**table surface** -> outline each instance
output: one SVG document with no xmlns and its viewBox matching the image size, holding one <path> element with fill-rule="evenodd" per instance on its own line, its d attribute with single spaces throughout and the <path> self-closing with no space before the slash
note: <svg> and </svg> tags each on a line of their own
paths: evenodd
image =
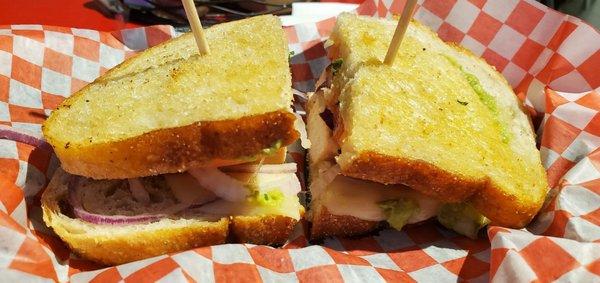
<svg viewBox="0 0 600 283">
<path fill-rule="evenodd" d="M 98 9 L 100 5 L 90 0 L 0 0 L 0 25 L 21 24 L 38 24 L 82 28 L 109 31 L 140 26 L 133 23 L 125 23 L 124 21 L 108 17 L 102 14 Z"/>
<path fill-rule="evenodd" d="M 38 24 L 91 29 L 106 31 L 110 31 L 140 26 L 140 24 L 130 23 L 103 15 L 99 10 L 100 5 L 91 0 L 0 0 L 0 25 L 21 24 Z M 321 2 L 334 2 L 359 3 L 363 0 L 321 0 Z"/>
</svg>

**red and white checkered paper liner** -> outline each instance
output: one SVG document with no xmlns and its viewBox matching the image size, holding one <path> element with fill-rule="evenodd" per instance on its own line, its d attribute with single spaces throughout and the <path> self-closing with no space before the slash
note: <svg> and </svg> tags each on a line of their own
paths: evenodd
<svg viewBox="0 0 600 283">
<path fill-rule="evenodd" d="M 205 247 L 108 268 L 77 258 L 65 246 L 42 222 L 39 196 L 59 162 L 48 150 L 0 139 L 0 281 L 96 281 L 100 282 L 135 281 L 352 281 L 533 281 L 600 281 L 600 90 L 600 34 L 587 24 L 549 9 L 531 0 L 420 0 L 415 17 L 435 30 L 444 40 L 458 42 L 484 58 L 506 76 L 532 114 L 537 126 L 543 161 L 546 168 L 554 197 L 527 229 L 518 230 L 495 227 L 488 228 L 489 239 L 471 240 L 449 231 L 432 222 L 408 228 L 401 232 L 386 229 L 376 235 L 357 239 L 329 238 L 319 245 L 309 245 L 300 230 L 283 249 L 235 244 Z M 41 122 L 64 98 L 138 50 L 147 48 L 174 36 L 171 27 L 158 26 L 108 33 L 86 30 L 35 25 L 0 26 L 0 124 L 39 133 Z M 286 28 L 291 48 L 296 54 L 292 59 L 294 87 L 305 91 L 312 90 L 315 80 L 328 63 L 323 44 L 336 21 L 330 20 Z M 389 17 L 399 12 L 405 1 L 368 0 L 357 9 L 360 14 Z M 303 164 L 301 152 L 292 152 L 294 159 Z"/>
</svg>

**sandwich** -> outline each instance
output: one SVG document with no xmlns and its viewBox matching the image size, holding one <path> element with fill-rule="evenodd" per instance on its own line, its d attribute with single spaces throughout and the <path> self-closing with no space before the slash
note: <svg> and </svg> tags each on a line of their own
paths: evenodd
<svg viewBox="0 0 600 283">
<path fill-rule="evenodd" d="M 42 196 L 43 219 L 70 248 L 81 257 L 108 265 L 114 265 L 163 254 L 209 245 L 233 242 L 273 245 L 283 244 L 304 212 L 296 194 L 301 190 L 294 163 L 285 163 L 285 147 L 298 139 L 297 120 L 291 109 L 292 95 L 287 42 L 279 20 L 273 16 L 261 16 L 214 26 L 204 31 L 212 51 L 206 55 L 199 55 L 192 34 L 186 34 L 147 50 L 127 60 L 65 100 L 43 124 L 44 137 L 54 150 L 61 164 Z"/>
<path fill-rule="evenodd" d="M 330 39 L 328 52 L 332 62 L 318 82 L 318 90 L 310 95 L 307 107 L 307 130 L 312 146 L 309 152 L 309 186 L 312 198 L 308 217 L 312 224 L 311 238 L 317 239 L 329 236 L 351 236 L 367 233 L 386 225 L 399 229 L 406 225 L 436 218 L 441 224 L 460 233 L 474 238 L 487 223 L 520 229 L 530 222 L 542 205 L 547 189 L 545 170 L 542 166 L 530 120 L 506 80 L 486 62 L 459 46 L 445 43 L 432 31 L 415 20 L 410 23 L 395 61 L 391 66 L 382 63 L 396 26 L 394 21 L 369 18 L 346 13 L 339 16 Z"/>
</svg>

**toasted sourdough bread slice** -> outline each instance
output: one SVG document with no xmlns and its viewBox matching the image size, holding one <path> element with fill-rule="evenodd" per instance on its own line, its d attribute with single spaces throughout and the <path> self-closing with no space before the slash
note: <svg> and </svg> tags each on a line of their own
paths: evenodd
<svg viewBox="0 0 600 283">
<path fill-rule="evenodd" d="M 307 217 L 311 223 L 310 239 L 318 239 L 330 236 L 354 236 L 368 233 L 385 225 L 386 215 L 379 205 L 382 202 L 390 200 L 407 199 L 415 202 L 418 206 L 418 210 L 413 212 L 406 220 L 406 224 L 415 224 L 436 216 L 441 205 L 439 201 L 426 196 L 419 192 L 402 185 L 384 185 L 380 183 L 362 180 L 341 175 L 339 165 L 335 164 L 335 158 L 338 149 L 333 138 L 333 133 L 321 116 L 325 111 L 325 97 L 329 89 L 321 89 L 314 93 L 310 94 L 306 107 L 307 113 L 307 128 L 308 136 L 314 146 L 308 151 L 309 167 L 309 186 L 311 194 L 310 210 Z"/>
<path fill-rule="evenodd" d="M 194 54 L 193 37 L 186 35 L 150 49 L 128 60 L 65 100 L 43 125 L 44 136 L 53 147 L 65 170 L 74 174 L 100 179 L 137 177 L 182 171 L 195 166 L 219 165 L 251 160 L 262 154 L 263 150 L 286 145 L 297 139 L 297 133 L 293 127 L 295 119 L 290 107 L 292 98 L 287 43 L 278 19 L 273 16 L 262 16 L 215 26 L 206 31 L 207 39 L 212 48 L 210 54 L 202 56 Z"/>
<path fill-rule="evenodd" d="M 229 218 L 203 219 L 199 218 L 163 219 L 157 222 L 122 226 L 94 224 L 70 217 L 63 212 L 68 192 L 68 180 L 71 175 L 58 168 L 55 174 L 42 196 L 43 219 L 73 251 L 82 257 L 108 265 L 115 265 L 160 255 L 199 247 L 225 243 L 230 239 L 240 242 L 267 245 L 276 245 L 283 244 L 288 238 L 298 220 L 291 217 L 281 215 L 239 216 Z"/>
<path fill-rule="evenodd" d="M 496 224 L 511 227 L 522 227 L 528 223 L 541 207 L 547 188 L 546 175 L 541 163 L 530 121 L 505 79 L 481 59 L 459 47 L 445 44 L 432 31 L 415 21 L 411 22 L 393 67 L 381 64 L 395 28 L 396 22 L 342 14 L 338 18 L 332 37 L 334 52 L 344 61 L 334 80 L 329 104 L 340 103 L 335 136 L 342 149 L 337 161 L 344 175 L 389 184 L 403 184 L 444 202 L 458 202 L 467 201 Z"/>
</svg>

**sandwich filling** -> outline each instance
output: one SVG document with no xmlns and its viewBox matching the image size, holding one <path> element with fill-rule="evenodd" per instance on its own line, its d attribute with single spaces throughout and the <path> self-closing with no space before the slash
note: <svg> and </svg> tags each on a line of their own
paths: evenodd
<svg viewBox="0 0 600 283">
<path fill-rule="evenodd" d="M 68 194 L 63 207 L 63 213 L 90 223 L 108 225 L 125 225 L 154 222 L 167 218 L 176 219 L 185 218 L 204 219 L 210 221 L 232 216 L 248 216 L 281 215 L 298 220 L 302 209 L 297 195 L 302 188 L 296 175 L 296 163 L 266 164 L 262 163 L 254 164 L 248 163 L 217 168 L 195 168 L 183 173 L 169 174 L 140 178 L 120 180 L 95 180 L 74 175 L 70 176 Z M 270 161 L 277 161 L 275 157 L 271 157 Z"/>
</svg>

